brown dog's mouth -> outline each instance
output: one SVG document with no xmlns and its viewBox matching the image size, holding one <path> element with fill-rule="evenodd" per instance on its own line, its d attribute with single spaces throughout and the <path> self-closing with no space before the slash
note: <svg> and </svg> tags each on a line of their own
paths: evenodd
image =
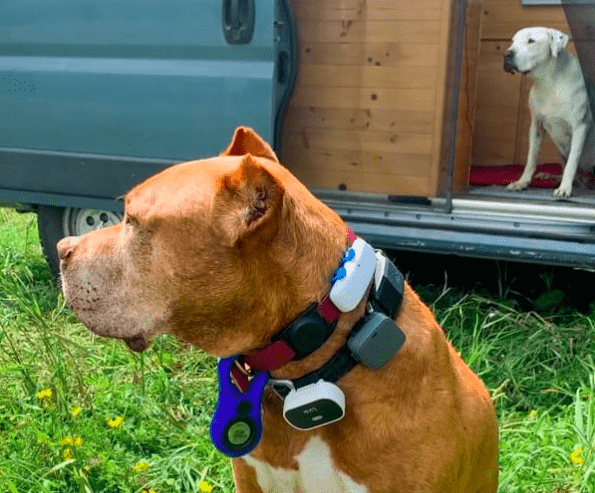
<svg viewBox="0 0 595 493">
<path fill-rule="evenodd" d="M 150 344 L 150 342 L 142 336 L 136 336 L 138 337 L 127 338 L 123 338 L 124 341 L 132 351 L 141 352 L 148 348 Z"/>
</svg>

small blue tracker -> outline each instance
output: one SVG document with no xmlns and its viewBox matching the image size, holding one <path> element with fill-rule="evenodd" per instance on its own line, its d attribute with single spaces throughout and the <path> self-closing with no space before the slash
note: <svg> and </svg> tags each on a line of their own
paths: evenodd
<svg viewBox="0 0 595 493">
<path fill-rule="evenodd" d="M 232 383 L 230 373 L 237 357 L 235 356 L 219 360 L 218 367 L 219 390 L 217 406 L 210 425 L 210 431 L 211 439 L 219 451 L 230 457 L 239 457 L 250 453 L 258 444 L 262 436 L 262 421 L 261 412 L 263 393 L 269 377 L 267 372 L 259 372 L 250 380 L 248 390 L 244 394 Z"/>
</svg>

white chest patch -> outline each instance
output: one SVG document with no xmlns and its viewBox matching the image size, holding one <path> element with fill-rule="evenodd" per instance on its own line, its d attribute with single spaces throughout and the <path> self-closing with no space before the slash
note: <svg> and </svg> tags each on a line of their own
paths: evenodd
<svg viewBox="0 0 595 493">
<path fill-rule="evenodd" d="M 368 493 L 367 488 L 358 484 L 345 474 L 337 470 L 333 465 L 329 448 L 323 440 L 318 437 L 313 437 L 306 445 L 303 451 L 296 458 L 300 468 L 296 471 L 291 469 L 275 468 L 250 456 L 243 457 L 247 464 L 254 468 L 259 486 L 266 493 Z"/>
</svg>

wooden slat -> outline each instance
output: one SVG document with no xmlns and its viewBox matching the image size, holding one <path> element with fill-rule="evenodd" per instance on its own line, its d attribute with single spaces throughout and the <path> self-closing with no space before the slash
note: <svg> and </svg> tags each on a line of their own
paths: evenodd
<svg viewBox="0 0 595 493">
<path fill-rule="evenodd" d="M 475 125 L 477 109 L 477 80 L 480 48 L 481 28 L 483 17 L 482 10 L 483 0 L 468 0 L 465 24 L 464 55 L 462 59 L 460 89 L 459 93 L 458 120 L 457 127 L 455 157 L 453 173 L 453 191 L 462 193 L 468 189 L 470 170 L 472 159 L 473 134 Z M 446 190 L 443 185 L 442 190 Z"/>
<path fill-rule="evenodd" d="M 296 18 L 301 19 L 330 20 L 439 20 L 441 15 L 441 2 L 437 0 L 404 1 L 386 0 L 323 0 L 325 1 L 307 2 L 298 1 L 294 2 L 294 10 Z"/>
<path fill-rule="evenodd" d="M 517 164 L 525 165 L 526 161 L 528 145 L 527 140 L 529 134 L 520 137 L 523 151 L 518 159 L 515 158 L 515 153 L 517 146 L 517 136 L 515 135 L 512 139 L 504 137 L 497 137 L 492 134 L 484 135 L 480 132 L 475 134 L 474 141 L 473 165 L 485 166 L 494 165 Z M 544 137 L 542 144 L 542 148 L 537 161 L 539 163 L 561 162 L 561 158 L 555 146 L 548 137 Z M 479 151 L 483 149 L 490 149 L 489 153 Z"/>
<path fill-rule="evenodd" d="M 474 130 L 472 160 L 472 165 L 484 165 L 509 164 L 513 163 L 517 144 L 516 130 L 518 125 L 519 93 L 522 77 L 506 73 L 503 69 L 503 54 L 509 45 L 509 41 L 483 41 L 481 45 L 478 75 L 477 117 Z"/>
<path fill-rule="evenodd" d="M 423 177 L 428 175 L 431 167 L 431 156 L 426 154 L 406 154 L 390 153 L 378 151 L 370 152 L 355 150 L 333 149 L 329 150 L 306 148 L 300 145 L 287 145 L 283 147 L 282 161 L 293 171 L 304 168 L 351 171 L 361 171 L 365 173 L 402 175 Z M 292 163 L 291 166 L 285 163 Z"/>
<path fill-rule="evenodd" d="M 350 65 L 374 65 L 379 64 L 385 67 L 390 66 L 404 67 L 409 65 L 420 66 L 436 66 L 438 62 L 439 44 L 420 44 L 403 42 L 367 43 L 356 44 L 352 43 L 320 43 L 306 39 L 301 41 L 300 50 L 300 63 L 305 64 Z"/>
<path fill-rule="evenodd" d="M 478 77 L 479 93 L 478 107 L 484 105 L 501 106 L 517 105 L 519 98 L 518 92 L 520 87 L 521 76 L 512 76 L 502 71 L 496 71 L 491 70 L 480 72 Z"/>
<path fill-rule="evenodd" d="M 325 131 L 305 129 L 298 132 L 287 132 L 283 144 L 292 147 L 301 147 L 305 149 L 362 151 L 373 152 L 382 152 L 404 154 L 430 154 L 432 149 L 432 135 L 423 134 L 388 132 L 356 131 L 330 130 Z"/>
<path fill-rule="evenodd" d="M 422 133 L 431 133 L 433 129 L 434 111 L 384 110 L 386 109 L 340 108 L 301 107 L 290 105 L 287 111 L 284 122 L 284 129 L 295 131 L 306 128 L 317 129 L 388 131 Z"/>
<path fill-rule="evenodd" d="M 515 33 L 521 29 L 535 25 L 540 25 L 534 22 L 530 24 L 514 21 L 511 22 L 492 24 L 485 28 L 483 32 L 484 38 L 492 40 L 493 39 L 510 40 Z M 570 31 L 566 23 L 555 23 L 547 23 L 547 27 L 552 27 L 570 35 Z"/>
<path fill-rule="evenodd" d="M 565 17 L 562 6 L 527 6 L 523 7 L 519 0 L 487 0 L 484 5 L 484 15 L 482 35 L 482 39 L 499 40 L 509 40 L 519 30 L 526 27 L 535 26 L 544 26 L 559 29 L 568 33 L 570 32 Z"/>
<path fill-rule="evenodd" d="M 291 101 L 293 105 L 307 107 L 342 108 L 362 108 L 379 109 L 433 111 L 435 106 L 435 94 L 433 90 L 370 88 L 313 87 L 304 87 L 296 86 Z"/>
<path fill-rule="evenodd" d="M 301 86 L 324 86 L 365 88 L 396 88 L 433 89 L 437 79 L 436 67 L 426 66 L 387 67 L 379 66 L 365 66 L 323 65 L 301 64 L 298 73 L 297 84 Z"/>
<path fill-rule="evenodd" d="M 433 188 L 428 177 L 401 175 L 364 173 L 360 171 L 352 171 L 329 169 L 319 169 L 311 167 L 298 167 L 292 170 L 301 181 L 308 187 L 314 189 L 340 189 L 363 192 L 400 195 L 414 195 L 427 196 L 428 192 Z"/>
<path fill-rule="evenodd" d="M 300 38 L 318 42 L 372 43 L 393 42 L 426 43 L 440 43 L 440 22 L 436 21 L 327 21 L 305 20 L 298 25 Z"/>
<path fill-rule="evenodd" d="M 478 104 L 476 125 L 482 128 L 488 128 L 492 125 L 503 124 L 507 127 L 516 128 L 517 122 L 518 106 L 515 104 L 482 104 L 480 107 Z"/>
<path fill-rule="evenodd" d="M 435 90 L 435 117 L 432 153 L 433 159 L 429 182 L 431 186 L 429 193 L 436 194 L 439 190 L 441 181 L 440 176 L 444 176 L 447 153 L 448 131 L 450 107 L 446 93 L 452 94 L 453 90 L 460 91 L 460 87 L 453 88 L 454 79 L 453 74 L 455 51 L 453 41 L 453 24 L 450 14 L 455 1 L 443 0 L 443 15 L 440 22 L 439 42 L 441 47 L 441 56 L 439 57 L 437 82 Z M 451 131 L 457 132 L 456 128 Z"/>
<path fill-rule="evenodd" d="M 528 102 L 528 98 L 533 82 L 529 77 L 521 76 L 520 78 L 519 99 L 517 111 L 516 134 L 517 137 L 514 157 L 512 163 L 524 163 L 526 159 L 528 147 L 523 148 L 523 142 L 527 140 L 531 119 L 530 110 Z"/>
<path fill-rule="evenodd" d="M 480 53 L 480 64 L 479 69 L 484 70 L 491 69 L 495 71 L 499 71 L 504 72 L 503 67 L 503 58 L 506 51 L 510 45 L 510 39 L 499 41 L 483 40 L 481 44 Z M 511 77 L 514 75 L 507 74 Z"/>
<path fill-rule="evenodd" d="M 514 155 L 516 143 L 516 135 L 511 139 L 490 134 L 484 136 L 482 132 L 478 132 L 478 127 L 476 124 L 476 131 L 474 138 L 473 159 L 472 164 L 482 166 L 492 165 L 513 164 L 512 158 Z M 487 148 L 489 152 L 484 152 Z"/>
<path fill-rule="evenodd" d="M 499 139 L 500 141 L 507 140 L 513 143 L 516 141 L 516 126 L 506 122 L 502 123 L 490 122 L 490 125 L 484 125 L 483 122 L 477 122 L 475 130 L 475 135 L 477 138 L 492 139 Z M 495 151 L 495 146 L 490 146 L 485 151 Z"/>
</svg>

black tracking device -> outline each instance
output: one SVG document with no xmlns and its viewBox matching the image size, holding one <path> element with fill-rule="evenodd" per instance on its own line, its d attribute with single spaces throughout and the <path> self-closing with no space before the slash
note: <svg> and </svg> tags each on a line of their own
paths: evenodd
<svg viewBox="0 0 595 493">
<path fill-rule="evenodd" d="M 353 336 L 349 338 L 347 344 L 353 356 L 370 368 L 375 369 L 379 369 L 395 354 L 405 341 L 405 335 L 389 317 L 383 313 L 379 312 L 373 312 L 365 318 L 362 326 Z"/>
</svg>

